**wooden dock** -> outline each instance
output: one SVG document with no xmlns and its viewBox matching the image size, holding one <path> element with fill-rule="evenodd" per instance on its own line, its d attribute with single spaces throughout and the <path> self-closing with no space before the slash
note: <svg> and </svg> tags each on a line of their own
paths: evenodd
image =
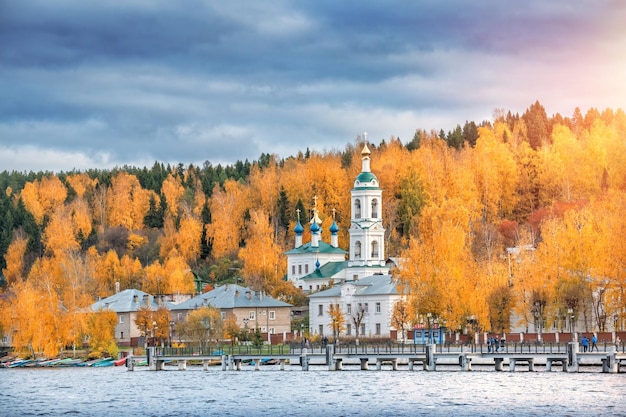
<svg viewBox="0 0 626 417">
<path fill-rule="evenodd" d="M 565 372 L 573 373 L 578 372 L 581 366 L 601 366 L 604 373 L 619 373 L 626 365 L 626 354 L 610 350 L 603 352 L 579 352 L 577 343 L 569 343 L 566 350 L 560 349 L 555 351 L 541 352 L 522 351 L 480 352 L 462 348 L 458 350 L 438 351 L 436 345 L 425 345 L 423 351 L 399 349 L 372 349 L 336 350 L 333 344 L 317 351 L 305 348 L 266 353 L 242 352 L 200 352 L 178 351 L 174 349 L 148 348 L 148 364 L 151 370 L 163 370 L 166 363 L 170 364 L 175 363 L 179 370 L 185 370 L 189 362 L 201 364 L 206 371 L 211 366 L 220 366 L 223 371 L 241 370 L 243 364 L 252 364 L 258 371 L 264 362 L 270 361 L 279 365 L 279 369 L 284 370 L 286 364 L 300 366 L 304 371 L 321 366 L 333 371 L 340 371 L 346 366 L 360 366 L 360 370 L 368 370 L 372 364 L 377 371 L 389 366 L 393 370 L 398 370 L 402 367 L 412 371 L 420 368 L 426 371 L 451 370 L 471 371 L 473 366 L 492 367 L 497 371 L 507 370 L 513 372 L 520 370 L 536 371 L 538 366 L 544 367 L 545 372 L 551 372 L 555 366 Z M 132 357 L 127 360 L 127 368 L 134 370 L 134 361 Z"/>
</svg>

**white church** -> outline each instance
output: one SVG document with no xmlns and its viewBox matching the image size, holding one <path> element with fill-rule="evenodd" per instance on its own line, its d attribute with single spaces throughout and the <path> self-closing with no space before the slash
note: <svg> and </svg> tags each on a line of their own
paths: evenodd
<svg viewBox="0 0 626 417">
<path fill-rule="evenodd" d="M 350 246 L 348 252 L 338 247 L 338 227 L 334 220 L 329 229 L 330 243 L 322 241 L 322 223 L 315 203 L 310 223 L 311 241 L 303 244 L 302 239 L 304 228 L 298 219 L 295 229 L 295 248 L 286 252 L 288 265 L 288 279 L 309 294 L 310 334 L 331 335 L 329 308 L 331 304 L 338 304 L 344 313 L 345 327 L 340 336 L 357 336 L 366 337 L 388 337 L 392 335 L 391 317 L 395 303 L 403 297 L 398 293 L 389 272 L 393 264 L 385 258 L 384 233 L 382 218 L 382 190 L 376 177 L 370 170 L 370 152 L 366 143 L 362 151 L 362 170 L 355 180 L 351 195 L 351 209 Z"/>
</svg>

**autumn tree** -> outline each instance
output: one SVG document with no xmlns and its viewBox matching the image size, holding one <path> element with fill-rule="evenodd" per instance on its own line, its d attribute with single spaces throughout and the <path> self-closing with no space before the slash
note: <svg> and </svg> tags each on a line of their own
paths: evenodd
<svg viewBox="0 0 626 417">
<path fill-rule="evenodd" d="M 406 337 L 405 330 L 407 325 L 410 324 L 413 315 L 412 314 L 410 307 L 408 303 L 402 299 L 399 299 L 394 305 L 392 314 L 391 319 L 391 325 L 401 332 L 402 340 L 404 344 Z"/>
<path fill-rule="evenodd" d="M 230 255 L 237 253 L 241 239 L 244 222 L 244 214 L 247 204 L 247 189 L 237 181 L 229 180 L 224 183 L 223 189 L 218 185 L 215 186 L 211 197 L 209 203 L 212 219 L 211 223 L 206 226 L 207 238 L 212 244 L 213 255 L 215 259 Z"/>
<path fill-rule="evenodd" d="M 223 328 L 224 324 L 222 320 L 220 310 L 210 306 L 206 306 L 188 313 L 187 319 L 181 326 L 180 331 L 183 338 L 191 343 L 196 344 L 201 348 L 208 347 L 211 341 L 219 341 L 223 336 Z"/>
<path fill-rule="evenodd" d="M 345 330 L 345 317 L 343 313 L 339 304 L 335 303 L 331 303 L 327 312 L 330 318 L 330 322 L 328 325 L 332 332 L 334 341 L 337 341 L 341 332 Z"/>
<path fill-rule="evenodd" d="M 115 328 L 117 324 L 118 316 L 113 310 L 105 310 L 89 313 L 87 320 L 87 334 L 89 338 L 89 344 L 90 350 L 96 357 L 108 356 L 115 357 L 118 350 L 115 337 Z"/>
</svg>

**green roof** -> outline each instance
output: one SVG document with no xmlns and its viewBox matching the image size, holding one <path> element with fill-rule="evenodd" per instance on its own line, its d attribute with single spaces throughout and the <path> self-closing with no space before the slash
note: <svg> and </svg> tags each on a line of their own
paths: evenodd
<svg viewBox="0 0 626 417">
<path fill-rule="evenodd" d="M 284 253 L 287 255 L 299 254 L 312 253 L 324 253 L 328 254 L 332 253 L 341 254 L 346 254 L 347 252 L 339 248 L 333 246 L 323 241 L 319 241 L 318 247 L 312 247 L 310 242 L 304 244 L 297 248 L 292 249 Z"/>
<path fill-rule="evenodd" d="M 364 183 L 371 182 L 375 180 L 377 181 L 377 178 L 373 173 L 369 172 L 362 172 L 357 176 L 356 180 L 360 182 L 360 183 Z"/>
<path fill-rule="evenodd" d="M 346 260 L 341 262 L 329 262 L 323 265 L 318 269 L 307 275 L 301 278 L 302 280 L 331 278 L 339 272 L 347 267 L 348 263 Z"/>
</svg>

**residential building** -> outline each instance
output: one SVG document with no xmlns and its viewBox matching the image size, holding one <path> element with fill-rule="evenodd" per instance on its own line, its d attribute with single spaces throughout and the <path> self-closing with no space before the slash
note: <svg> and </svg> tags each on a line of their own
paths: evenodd
<svg viewBox="0 0 626 417">
<path fill-rule="evenodd" d="M 151 335 L 144 335 L 135 322 L 137 318 L 137 313 L 142 307 L 147 306 L 155 312 L 161 306 L 170 309 L 173 304 L 167 300 L 165 296 L 160 296 L 156 297 L 136 289 L 128 289 L 98 301 L 91 306 L 92 311 L 99 311 L 105 309 L 113 310 L 117 314 L 118 319 L 115 331 L 115 336 L 120 346 L 141 346 L 145 343 L 143 338 Z"/>
<path fill-rule="evenodd" d="M 191 299 L 170 308 L 173 321 L 177 322 L 186 320 L 187 315 L 192 311 L 205 306 L 210 306 L 220 310 L 223 320 L 232 315 L 240 327 L 252 330 L 259 329 L 261 333 L 266 334 L 268 339 L 274 334 L 282 334 L 291 332 L 291 309 L 292 305 L 275 299 L 265 294 L 261 291 L 257 292 L 234 284 L 228 284 L 216 288 L 209 292 L 198 295 Z"/>
<path fill-rule="evenodd" d="M 391 321 L 395 304 L 402 297 L 398 292 L 391 275 L 372 275 L 358 280 L 345 282 L 326 290 L 309 295 L 310 329 L 313 334 L 332 336 L 332 318 L 329 312 L 332 304 L 338 305 L 344 317 L 344 327 L 339 336 L 357 337 L 357 332 L 359 337 L 391 337 L 393 328 Z"/>
</svg>

